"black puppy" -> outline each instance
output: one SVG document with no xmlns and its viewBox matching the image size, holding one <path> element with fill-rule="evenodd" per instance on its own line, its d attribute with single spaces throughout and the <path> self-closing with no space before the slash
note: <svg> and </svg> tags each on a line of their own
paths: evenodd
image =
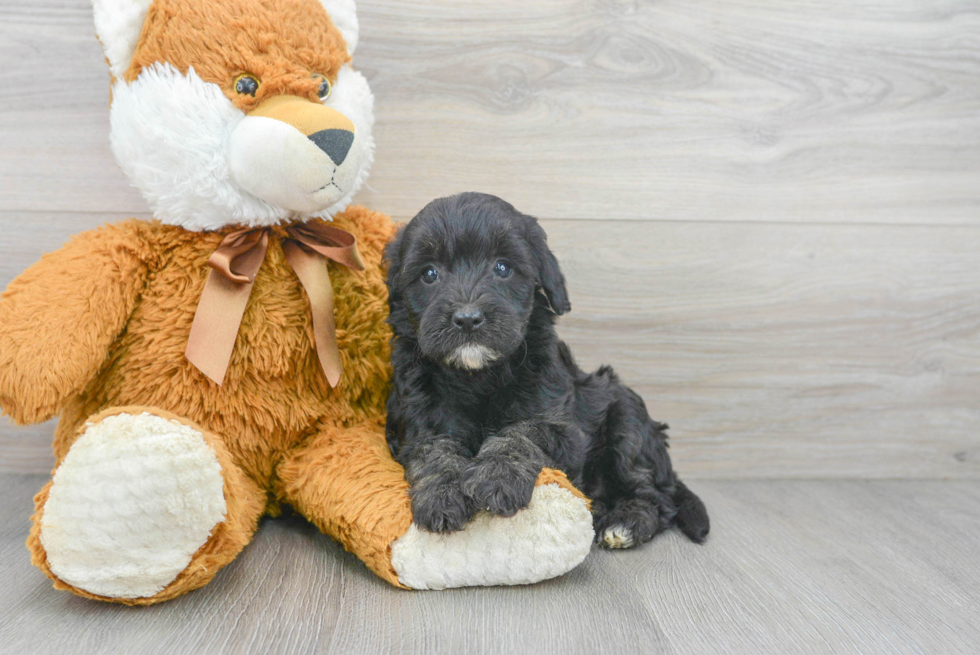
<svg viewBox="0 0 980 655">
<path fill-rule="evenodd" d="M 467 193 L 430 202 L 399 234 L 386 250 L 393 344 L 394 385 L 388 401 L 387 438 L 396 459 L 405 466 L 416 525 L 434 532 L 458 531 L 479 509 L 507 517 L 528 505 L 541 467 L 558 468 L 591 499 L 598 542 L 611 548 L 626 548 L 642 543 L 675 524 L 694 542 L 704 541 L 710 527 L 704 504 L 675 476 L 667 450 L 666 425 L 651 420 L 640 397 L 620 382 L 609 366 L 587 375 L 577 367 L 567 346 L 555 335 L 555 317 L 570 310 L 564 277 L 537 221 L 500 199 L 486 194 Z"/>
</svg>

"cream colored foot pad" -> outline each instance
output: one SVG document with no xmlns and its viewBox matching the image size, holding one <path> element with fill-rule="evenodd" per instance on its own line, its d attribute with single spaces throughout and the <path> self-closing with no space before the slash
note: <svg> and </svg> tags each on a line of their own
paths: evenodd
<svg viewBox="0 0 980 655">
<path fill-rule="evenodd" d="M 528 584 L 558 576 L 570 570 L 582 562 L 589 552 L 594 539 L 591 514 L 585 501 L 556 484 L 543 484 L 536 487 L 529 506 L 512 517 L 505 518 L 483 513 L 477 515 L 462 531 L 446 535 L 427 532 L 419 529 L 413 524 L 406 533 L 392 544 L 392 564 L 402 584 L 415 589 L 441 589 L 454 587 Z"/>
<path fill-rule="evenodd" d="M 51 571 L 61 580 L 90 593 L 115 598 L 149 597 L 159 592 L 187 567 L 194 553 L 207 541 L 214 526 L 224 520 L 226 510 L 221 469 L 215 454 L 199 432 L 183 424 L 147 413 L 111 415 L 93 425 L 75 442 L 54 475 L 52 488 L 43 510 L 40 537 Z"/>
</svg>

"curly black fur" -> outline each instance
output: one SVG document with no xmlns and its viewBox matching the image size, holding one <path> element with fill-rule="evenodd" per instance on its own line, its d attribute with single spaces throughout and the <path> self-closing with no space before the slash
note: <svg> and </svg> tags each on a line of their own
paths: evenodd
<svg viewBox="0 0 980 655">
<path fill-rule="evenodd" d="M 478 509 L 509 517 L 528 504 L 541 467 L 560 468 L 592 501 L 597 540 L 611 547 L 626 547 L 647 541 L 675 524 L 694 542 L 703 542 L 710 526 L 704 504 L 675 476 L 667 450 L 666 426 L 649 418 L 642 398 L 620 382 L 609 366 L 588 375 L 580 370 L 554 328 L 556 317 L 570 310 L 564 277 L 537 221 L 497 197 L 468 193 L 430 202 L 401 232 L 386 250 L 393 344 L 394 385 L 388 402 L 387 438 L 393 453 L 407 470 L 415 523 L 429 531 L 448 532 L 460 529 Z"/>
</svg>

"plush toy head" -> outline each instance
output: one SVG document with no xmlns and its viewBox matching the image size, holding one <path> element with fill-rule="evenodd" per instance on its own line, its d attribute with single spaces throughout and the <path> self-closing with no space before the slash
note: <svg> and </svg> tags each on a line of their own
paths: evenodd
<svg viewBox="0 0 980 655">
<path fill-rule="evenodd" d="M 345 208 L 364 182 L 373 159 L 373 97 L 365 78 L 349 66 L 357 41 L 358 24 L 352 0 L 93 0 L 96 28 L 112 72 L 111 139 L 114 154 L 132 183 L 141 190 L 159 221 L 193 230 L 215 230 L 229 225 L 264 226 L 316 216 L 326 218 Z"/>
</svg>

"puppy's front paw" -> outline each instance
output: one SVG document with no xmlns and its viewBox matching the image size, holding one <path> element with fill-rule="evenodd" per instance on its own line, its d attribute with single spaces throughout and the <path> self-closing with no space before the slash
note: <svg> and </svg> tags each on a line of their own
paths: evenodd
<svg viewBox="0 0 980 655">
<path fill-rule="evenodd" d="M 471 499 L 476 507 L 504 517 L 511 517 L 530 503 L 538 473 L 532 469 L 510 461 L 493 458 L 474 461 L 464 472 L 461 481 L 462 490 Z"/>
<path fill-rule="evenodd" d="M 418 527 L 431 532 L 446 533 L 458 531 L 471 519 L 475 512 L 473 505 L 460 489 L 458 484 L 443 483 L 432 485 L 425 485 L 411 489 L 413 520 Z"/>
</svg>

